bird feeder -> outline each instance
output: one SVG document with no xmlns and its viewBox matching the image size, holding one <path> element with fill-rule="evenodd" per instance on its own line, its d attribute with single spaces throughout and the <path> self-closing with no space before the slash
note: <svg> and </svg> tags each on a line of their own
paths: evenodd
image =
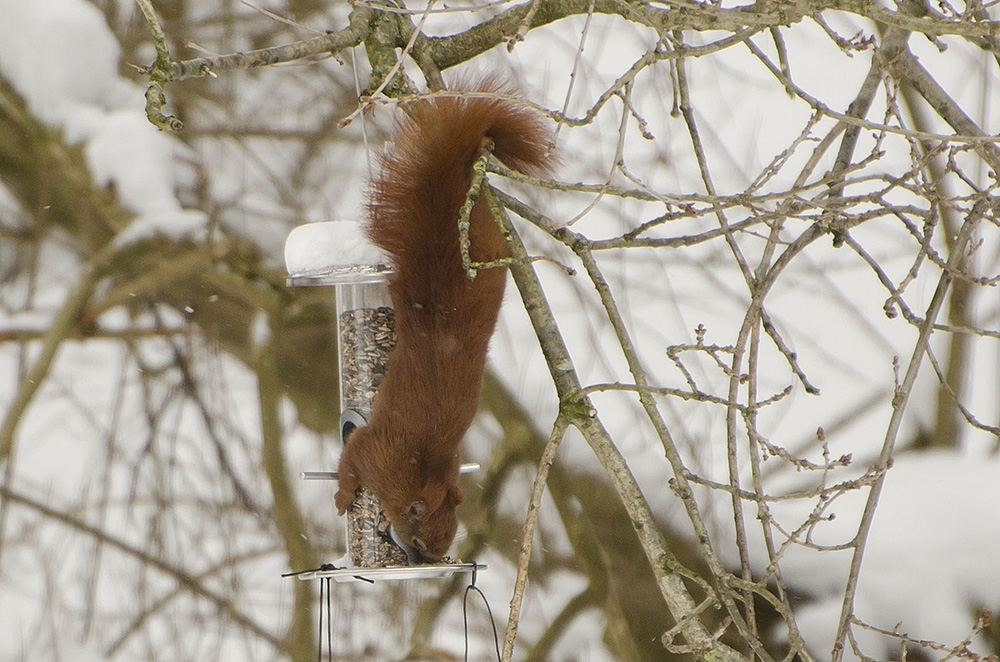
<svg viewBox="0 0 1000 662">
<path fill-rule="evenodd" d="M 330 286 L 335 288 L 340 379 L 340 437 L 343 444 L 350 443 L 350 433 L 365 424 L 371 415 L 373 400 L 386 370 L 388 356 L 395 344 L 394 314 L 386 283 L 391 270 L 385 255 L 368 241 L 357 222 L 335 221 L 298 226 L 290 234 L 284 247 L 289 287 Z M 404 542 L 396 538 L 376 496 L 362 487 L 347 511 L 347 554 L 341 563 L 297 575 L 302 579 L 331 577 L 337 581 L 437 577 L 463 571 L 471 572 L 486 567 L 472 563 L 446 563 L 419 565 L 419 555 Z M 303 472 L 305 479 L 337 479 L 334 471 Z M 463 471 L 478 469 L 478 465 L 465 465 Z"/>
</svg>

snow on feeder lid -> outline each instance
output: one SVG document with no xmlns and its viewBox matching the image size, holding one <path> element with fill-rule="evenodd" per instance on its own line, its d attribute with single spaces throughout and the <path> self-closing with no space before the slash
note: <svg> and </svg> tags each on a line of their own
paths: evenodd
<svg viewBox="0 0 1000 662">
<path fill-rule="evenodd" d="M 360 223 L 352 221 L 332 221 L 306 224 L 293 229 L 286 240 L 284 252 L 289 286 L 312 286 L 383 281 L 391 270 L 386 254 L 369 241 Z"/>
</svg>

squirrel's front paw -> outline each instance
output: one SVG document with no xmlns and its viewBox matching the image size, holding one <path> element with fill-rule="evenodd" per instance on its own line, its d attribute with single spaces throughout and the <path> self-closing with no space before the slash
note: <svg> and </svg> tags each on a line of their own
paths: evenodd
<svg viewBox="0 0 1000 662">
<path fill-rule="evenodd" d="M 338 509 L 338 515 L 344 515 L 354 498 L 354 492 L 342 488 L 338 490 L 335 496 L 335 502 Z"/>
</svg>

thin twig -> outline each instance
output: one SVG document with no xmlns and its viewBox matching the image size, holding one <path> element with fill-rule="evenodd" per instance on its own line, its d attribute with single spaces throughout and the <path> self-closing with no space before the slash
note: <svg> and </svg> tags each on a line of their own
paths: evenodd
<svg viewBox="0 0 1000 662">
<path fill-rule="evenodd" d="M 885 478 L 885 471 L 890 466 L 897 438 L 908 402 L 933 331 L 933 324 L 943 305 L 949 287 L 954 277 L 952 272 L 965 258 L 964 254 L 973 232 L 986 208 L 986 203 L 980 203 L 967 215 L 953 246 L 948 268 L 942 272 L 922 324 L 903 378 L 893 398 L 893 410 L 876 466 L 880 471 L 870 490 L 855 539 L 855 548 L 846 585 L 843 604 L 833 651 L 833 661 L 838 662 L 842 657 L 850 621 L 854 613 L 854 603 L 867 541 Z"/>
<path fill-rule="evenodd" d="M 527 579 L 527 573 L 532 551 L 534 532 L 549 470 L 555 459 L 555 455 L 568 427 L 568 421 L 560 415 L 556 420 L 548 440 L 543 449 L 529 499 L 529 503 L 522 530 L 522 537 L 513 592 L 510 604 L 510 611 L 502 648 L 501 657 L 502 662 L 510 662 L 512 656 L 519 623 L 520 611 Z"/>
</svg>

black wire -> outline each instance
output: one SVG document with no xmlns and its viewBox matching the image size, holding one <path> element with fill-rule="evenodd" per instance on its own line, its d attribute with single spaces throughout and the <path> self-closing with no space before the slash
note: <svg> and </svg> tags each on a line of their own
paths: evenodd
<svg viewBox="0 0 1000 662">
<path fill-rule="evenodd" d="M 319 622 L 318 645 L 317 662 L 322 662 L 323 624 L 323 591 L 324 589 L 322 580 L 319 583 L 320 588 L 319 603 Z"/>
<path fill-rule="evenodd" d="M 331 587 L 331 580 L 328 576 L 325 581 L 327 586 L 327 640 L 328 662 L 332 662 L 333 658 L 332 651 L 332 617 L 331 596 L 332 592 Z"/>
<path fill-rule="evenodd" d="M 498 632 L 488 600 L 485 594 L 476 586 L 477 570 L 478 565 L 474 565 L 470 585 L 466 587 L 463 598 L 463 619 L 465 643 L 465 652 L 464 661 L 468 662 L 469 656 L 469 647 L 468 608 L 467 604 L 469 592 L 474 591 L 481 596 L 486 606 L 487 611 L 493 631 L 496 654 L 498 662 L 501 660 Z"/>
</svg>

